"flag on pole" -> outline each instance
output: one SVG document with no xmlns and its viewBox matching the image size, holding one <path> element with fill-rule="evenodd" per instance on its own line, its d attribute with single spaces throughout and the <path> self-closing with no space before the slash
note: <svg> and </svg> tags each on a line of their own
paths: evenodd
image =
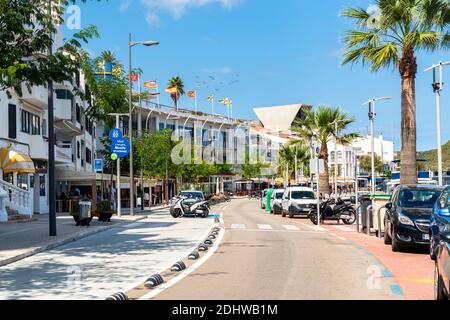
<svg viewBox="0 0 450 320">
<path fill-rule="evenodd" d="M 136 73 L 132 73 L 131 76 L 131 81 L 134 82 L 138 82 L 139 80 L 139 75 Z M 130 81 L 130 77 L 128 74 L 126 78 L 129 82 Z"/>
<path fill-rule="evenodd" d="M 214 100 L 214 96 L 212 95 L 211 95 L 207 97 L 208 102 L 209 101 L 213 101 Z"/>
<path fill-rule="evenodd" d="M 178 89 L 177 86 L 172 86 L 174 87 L 170 87 L 165 90 L 168 93 L 173 95 L 178 93 Z"/>
<path fill-rule="evenodd" d="M 158 88 L 157 81 L 145 81 L 144 84 L 144 86 L 150 89 L 156 89 Z"/>
<path fill-rule="evenodd" d="M 187 94 L 189 98 L 196 98 L 196 91 L 194 90 L 189 90 Z"/>
</svg>

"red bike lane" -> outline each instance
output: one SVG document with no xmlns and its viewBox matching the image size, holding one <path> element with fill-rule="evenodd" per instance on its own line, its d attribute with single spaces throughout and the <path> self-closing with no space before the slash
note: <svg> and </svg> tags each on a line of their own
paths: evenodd
<svg viewBox="0 0 450 320">
<path fill-rule="evenodd" d="M 386 269 L 384 275 L 393 277 L 399 285 L 401 290 L 397 289 L 399 294 L 402 294 L 408 300 L 434 300 L 434 263 L 429 257 L 427 248 L 414 248 L 408 249 L 403 252 L 393 252 L 390 245 L 385 245 L 382 239 L 365 234 L 356 232 L 356 226 L 348 226 L 327 221 L 322 227 L 326 229 L 331 233 L 352 242 L 357 247 L 378 260 Z M 304 224 L 312 226 L 313 224 L 308 220 L 296 220 Z"/>
</svg>

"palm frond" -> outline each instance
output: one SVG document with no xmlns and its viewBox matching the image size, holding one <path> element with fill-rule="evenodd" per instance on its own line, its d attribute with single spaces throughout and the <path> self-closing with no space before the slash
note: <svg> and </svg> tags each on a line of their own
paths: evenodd
<svg viewBox="0 0 450 320">
<path fill-rule="evenodd" d="M 367 50 L 366 56 L 366 60 L 370 61 L 372 71 L 377 71 L 384 67 L 392 67 L 397 66 L 399 57 L 399 48 L 392 41 L 383 45 L 376 47 L 370 48 L 370 50 Z"/>
</svg>

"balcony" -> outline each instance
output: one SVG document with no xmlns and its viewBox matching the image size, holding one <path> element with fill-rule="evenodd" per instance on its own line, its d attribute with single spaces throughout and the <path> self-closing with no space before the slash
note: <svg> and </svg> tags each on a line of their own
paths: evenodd
<svg viewBox="0 0 450 320">
<path fill-rule="evenodd" d="M 68 99 L 55 99 L 54 102 L 54 114 L 55 120 L 67 120 L 72 121 L 73 117 L 72 106 L 72 101 Z"/>
<path fill-rule="evenodd" d="M 19 100 L 25 103 L 27 103 L 42 110 L 46 110 L 48 103 L 48 89 L 43 86 L 33 86 L 29 92 L 28 88 L 24 85 L 22 85 L 22 97 L 19 98 Z"/>
<path fill-rule="evenodd" d="M 55 162 L 58 164 L 71 164 L 72 162 L 72 148 L 65 148 L 57 146 L 55 146 Z"/>
</svg>

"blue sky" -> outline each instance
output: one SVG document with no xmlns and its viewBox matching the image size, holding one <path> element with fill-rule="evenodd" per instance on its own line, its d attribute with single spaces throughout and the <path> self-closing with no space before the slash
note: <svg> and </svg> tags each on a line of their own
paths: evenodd
<svg viewBox="0 0 450 320">
<path fill-rule="evenodd" d="M 397 71 L 388 69 L 374 74 L 359 65 L 341 67 L 342 35 L 351 25 L 338 14 L 344 7 L 353 6 L 368 7 L 372 2 L 368 0 L 284 0 L 280 1 L 258 0 L 111 0 L 81 4 L 82 27 L 93 24 L 98 26 L 102 38 L 91 41 L 88 48 L 93 54 L 99 54 L 103 50 L 113 50 L 127 66 L 127 47 L 128 33 L 132 32 L 134 41 L 157 40 L 162 44 L 157 47 L 134 47 L 133 52 L 133 66 L 143 68 L 145 80 L 158 80 L 161 85 L 165 85 L 170 77 L 176 75 L 182 77 L 187 89 L 198 89 L 200 110 L 209 111 L 211 106 L 204 98 L 214 92 L 218 98 L 229 97 L 234 100 L 234 113 L 238 118 L 255 119 L 253 107 L 299 103 L 338 106 L 358 119 L 352 129 L 366 135 L 369 124 L 366 107 L 361 105 L 371 97 L 392 96 L 394 100 L 379 104 L 376 123 L 377 133 L 383 132 L 384 136 L 395 141 L 395 148 L 400 150 L 400 79 Z M 422 71 L 440 60 L 450 60 L 448 51 L 435 54 L 419 53 L 419 73 L 417 78 L 418 150 L 425 150 L 436 147 L 435 100 L 431 87 L 431 75 Z M 450 140 L 450 86 L 443 94 L 443 141 Z M 181 107 L 193 108 L 193 100 L 182 98 Z M 161 103 L 171 104 L 170 96 L 162 94 Z M 226 115 L 226 108 L 218 105 L 216 109 Z M 449 83 L 450 71 L 445 72 L 445 80 Z"/>
</svg>

